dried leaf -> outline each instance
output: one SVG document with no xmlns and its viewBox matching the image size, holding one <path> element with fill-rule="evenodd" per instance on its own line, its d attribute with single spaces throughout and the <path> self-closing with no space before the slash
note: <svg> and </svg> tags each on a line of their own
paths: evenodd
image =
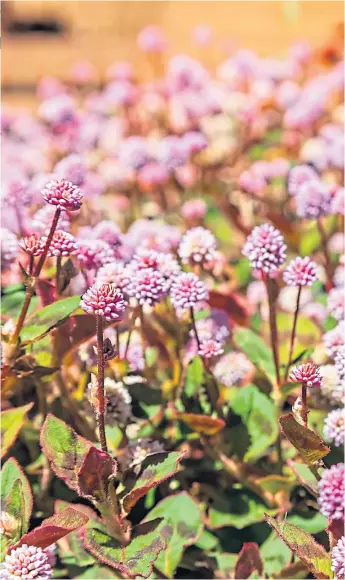
<svg viewBox="0 0 345 580">
<path fill-rule="evenodd" d="M 294 418 L 291 412 L 280 417 L 279 421 L 282 431 L 287 438 L 298 451 L 305 462 L 310 465 L 317 465 L 323 457 L 327 455 L 330 452 L 330 448 L 325 445 L 320 437 L 313 431 L 298 423 Z"/>
<path fill-rule="evenodd" d="M 191 413 L 176 412 L 176 418 L 182 421 L 190 427 L 194 431 L 202 434 L 211 436 L 216 434 L 225 427 L 226 424 L 225 421 L 219 418 L 212 417 Z"/>
</svg>

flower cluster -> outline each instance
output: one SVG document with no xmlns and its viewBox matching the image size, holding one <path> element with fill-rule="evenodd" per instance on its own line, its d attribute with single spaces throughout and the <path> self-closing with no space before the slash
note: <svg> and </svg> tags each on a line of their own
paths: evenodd
<svg viewBox="0 0 345 580">
<path fill-rule="evenodd" d="M 272 278 L 276 275 L 280 267 L 284 262 L 286 258 L 286 245 L 280 232 L 272 224 L 263 224 L 265 225 L 255 227 L 244 245 L 242 252 L 250 260 L 253 270 L 261 274 L 266 274 Z"/>
<path fill-rule="evenodd" d="M 304 364 L 299 365 L 292 368 L 289 375 L 289 379 L 293 382 L 297 383 L 301 383 L 308 387 L 320 387 L 322 380 L 319 367 L 312 362 L 309 362 Z"/>
<path fill-rule="evenodd" d="M 325 470 L 319 483 L 319 496 L 318 501 L 321 513 L 332 520 L 344 520 L 344 501 L 343 503 L 344 495 L 344 463 L 339 463 L 331 466 L 330 469 Z"/>
<path fill-rule="evenodd" d="M 116 286 L 109 284 L 95 284 L 87 290 L 87 291 L 83 296 L 80 305 L 83 310 L 88 313 L 103 318 L 107 321 L 111 322 L 115 321 L 118 322 L 122 319 L 126 306 L 123 296 Z"/>
</svg>

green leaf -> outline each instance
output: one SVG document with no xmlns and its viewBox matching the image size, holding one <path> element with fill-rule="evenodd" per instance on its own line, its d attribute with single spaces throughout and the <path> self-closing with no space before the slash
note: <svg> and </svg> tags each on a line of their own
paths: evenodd
<svg viewBox="0 0 345 580">
<path fill-rule="evenodd" d="M 244 461 L 252 461 L 263 455 L 266 449 L 276 441 L 278 434 L 278 428 L 275 408 L 268 396 L 259 391 L 258 387 L 254 385 L 248 385 L 241 389 L 231 403 L 231 407 L 237 415 L 241 416 L 243 422 L 246 426 L 251 440 L 251 443 L 244 457 Z"/>
<path fill-rule="evenodd" d="M 125 511 L 129 513 L 138 500 L 146 494 L 148 490 L 159 485 L 161 483 L 173 475 L 178 471 L 179 465 L 184 456 L 184 453 L 176 452 L 162 452 L 146 457 L 140 466 L 140 472 L 133 486 L 123 499 L 123 506 Z"/>
<path fill-rule="evenodd" d="M 188 366 L 185 384 L 185 392 L 188 397 L 193 397 L 198 391 L 203 382 L 204 376 L 204 366 L 200 356 L 195 356 Z"/>
<path fill-rule="evenodd" d="M 95 559 L 90 553 L 86 551 L 82 542 L 81 535 L 76 531 L 71 531 L 65 538 L 63 543 L 59 547 L 59 556 L 63 563 L 68 566 L 78 566 L 83 567 L 91 565 L 95 563 Z M 58 513 L 69 507 L 74 508 L 88 516 L 89 520 L 88 527 L 97 526 L 99 519 L 96 513 L 90 507 L 80 504 L 72 504 L 59 500 L 55 501 L 55 512 Z"/>
<path fill-rule="evenodd" d="M 300 246 L 300 254 L 303 256 L 307 256 L 311 255 L 314 251 L 320 247 L 321 239 L 319 232 L 315 224 L 312 224 L 308 229 L 301 237 Z"/>
<path fill-rule="evenodd" d="M 159 553 L 164 549 L 166 544 L 163 536 L 157 530 L 162 520 L 155 520 L 155 521 L 142 524 L 134 528 L 131 542 L 126 546 L 122 545 L 119 541 L 97 528 L 87 529 L 83 541 L 87 550 L 103 563 L 120 571 L 132 578 L 139 576 L 148 578 L 152 572 L 154 563 L 157 558 Z"/>
<path fill-rule="evenodd" d="M 234 341 L 237 345 L 239 349 L 243 351 L 251 362 L 261 371 L 265 373 L 270 380 L 274 380 L 275 374 L 275 370 L 273 358 L 271 350 L 265 343 L 262 338 L 252 331 L 246 328 L 237 328 L 234 333 Z"/>
<path fill-rule="evenodd" d="M 262 557 L 265 563 L 265 572 L 269 578 L 271 574 L 278 573 L 284 566 L 288 564 L 291 559 L 291 552 L 289 548 L 283 541 L 274 531 L 270 535 L 261 546 L 260 550 L 261 550 Z"/>
<path fill-rule="evenodd" d="M 164 536 L 167 542 L 167 547 L 159 556 L 156 563 L 156 567 L 166 576 L 173 578 L 174 572 L 182 557 L 185 547 L 190 546 L 196 542 L 202 533 L 203 529 L 202 515 L 198 506 L 194 500 L 185 491 L 168 497 L 159 502 L 150 512 L 146 517 L 144 521 L 150 521 L 156 518 L 164 518 L 158 529 Z"/>
<path fill-rule="evenodd" d="M 44 452 L 51 464 L 52 468 L 56 475 L 62 479 L 73 490 L 78 491 L 78 474 L 87 453 L 92 445 L 89 441 L 78 435 L 74 430 L 61 420 L 50 414 L 49 414 L 44 422 L 41 433 L 41 444 Z"/>
<path fill-rule="evenodd" d="M 121 576 L 114 573 L 114 570 L 109 569 L 109 567 L 96 565 L 89 567 L 83 572 L 79 575 L 73 577 L 79 580 L 96 580 L 94 579 L 100 580 L 109 579 L 113 580 L 115 578 L 121 578 Z"/>
<path fill-rule="evenodd" d="M 27 320 L 27 324 L 22 330 L 20 336 L 22 343 L 26 344 L 34 342 L 42 338 L 52 330 L 65 322 L 74 311 L 78 308 L 80 301 L 80 296 L 72 296 L 56 302 L 47 306 L 36 312 Z"/>
<path fill-rule="evenodd" d="M 327 455 L 331 450 L 325 445 L 320 437 L 313 431 L 298 423 L 293 416 L 291 412 L 280 417 L 279 423 L 284 434 L 287 438 L 297 450 L 305 462 L 309 465 L 317 465 L 323 457 Z"/>
<path fill-rule="evenodd" d="M 328 523 L 328 519 L 319 512 L 315 512 L 311 514 L 306 514 L 306 517 L 301 517 L 303 516 L 297 514 L 291 515 L 287 518 L 287 521 L 294 525 L 311 534 L 316 534 L 327 529 Z"/>
<path fill-rule="evenodd" d="M 10 318 L 18 318 L 25 296 L 25 290 L 18 290 L 13 292 L 7 293 L 2 297 L 1 302 L 1 306 L 2 314 Z M 39 299 L 36 295 L 31 299 L 30 306 L 28 312 L 30 314 L 38 307 L 39 303 Z"/>
<path fill-rule="evenodd" d="M 216 553 L 211 556 L 215 557 L 219 574 L 217 577 L 222 578 L 232 578 L 232 572 L 237 560 L 237 554 L 223 553 Z"/>
<path fill-rule="evenodd" d="M 331 570 L 331 556 L 325 550 L 322 545 L 318 544 L 310 534 L 300 529 L 294 525 L 285 521 L 279 522 L 267 515 L 266 521 L 288 546 L 295 556 L 299 558 L 317 578 L 332 578 L 333 574 Z"/>
<path fill-rule="evenodd" d="M 1 412 L 1 439 L 2 443 L 1 452 L 1 458 L 7 454 L 8 450 L 14 443 L 26 419 L 25 415 L 29 412 L 33 405 L 33 403 L 28 403 L 30 404 L 24 406 L 11 409 Z"/>
<path fill-rule="evenodd" d="M 20 480 L 22 485 L 23 499 L 23 511 L 21 515 L 23 533 L 26 533 L 29 527 L 29 524 L 32 511 L 33 502 L 31 489 L 28 480 L 19 464 L 14 458 L 10 458 L 4 464 L 0 474 L 1 505 L 4 505 L 5 500 L 9 496 L 14 485 L 17 480 Z"/>
<path fill-rule="evenodd" d="M 209 551 L 215 549 L 218 544 L 218 538 L 208 530 L 204 529 L 199 539 L 196 541 L 195 546 L 203 550 Z"/>
<path fill-rule="evenodd" d="M 232 489 L 228 495 L 218 496 L 209 511 L 209 524 L 212 529 L 216 529 L 227 526 L 230 526 L 240 530 L 249 526 L 255 523 L 263 521 L 266 513 L 275 514 L 277 510 L 269 510 L 259 497 L 250 491 Z"/>
<path fill-rule="evenodd" d="M 18 478 L 14 483 L 9 494 L 5 499 L 5 501 L 2 507 L 3 509 L 8 515 L 13 517 L 15 522 L 18 524 L 14 531 L 12 536 L 7 545 L 15 545 L 20 539 L 23 536 L 25 527 L 24 512 L 25 514 L 25 501 L 22 482 Z"/>
</svg>

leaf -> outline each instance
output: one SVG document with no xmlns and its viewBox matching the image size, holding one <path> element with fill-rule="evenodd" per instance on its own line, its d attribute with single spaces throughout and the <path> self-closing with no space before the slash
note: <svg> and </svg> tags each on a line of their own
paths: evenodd
<svg viewBox="0 0 345 580">
<path fill-rule="evenodd" d="M 265 373 L 268 378 L 274 381 L 275 373 L 274 363 L 271 350 L 264 342 L 261 337 L 252 331 L 246 328 L 237 328 L 234 333 L 234 341 L 238 347 L 259 370 Z"/>
<path fill-rule="evenodd" d="M 188 365 L 186 378 L 185 385 L 185 392 L 188 397 L 193 397 L 198 391 L 203 382 L 204 376 L 204 366 L 202 361 L 199 356 L 195 356 L 192 361 Z"/>
<path fill-rule="evenodd" d="M 77 276 L 78 272 L 75 267 L 72 260 L 69 258 L 62 266 L 60 272 L 58 288 L 58 292 L 61 294 L 67 287 L 68 286 L 70 281 L 76 276 Z"/>
<path fill-rule="evenodd" d="M 13 533 L 11 537 L 8 542 L 8 547 L 15 545 L 19 540 L 23 534 L 25 529 L 25 524 L 23 516 L 25 507 L 25 501 L 24 497 L 23 486 L 21 480 L 17 479 L 14 483 L 9 494 L 5 499 L 4 504 L 1 506 L 5 513 L 14 518 L 14 523 L 18 526 L 14 526 Z"/>
<path fill-rule="evenodd" d="M 96 580 L 94 579 L 100 580 L 109 579 L 113 580 L 116 578 L 121 578 L 121 575 L 115 575 L 114 570 L 109 569 L 109 567 L 97 565 L 92 566 L 87 568 L 84 572 L 74 577 L 79 580 Z"/>
<path fill-rule="evenodd" d="M 197 541 L 203 530 L 202 514 L 199 507 L 187 492 L 182 492 L 168 497 L 162 500 L 149 512 L 144 521 L 150 521 L 156 518 L 164 518 L 158 529 L 165 537 L 167 544 L 166 548 L 159 556 L 156 563 L 156 567 L 168 577 L 172 578 L 175 570 L 181 560 L 185 547 L 192 545 Z"/>
<path fill-rule="evenodd" d="M 316 534 L 327 529 L 328 522 L 327 518 L 320 513 L 316 512 L 309 513 L 304 516 L 295 514 L 291 515 L 287 518 L 287 521 L 303 530 L 312 534 Z"/>
<path fill-rule="evenodd" d="M 215 577 L 220 578 L 232 578 L 232 572 L 236 562 L 237 558 L 237 554 L 223 553 L 216 553 L 211 555 L 215 557 L 217 565 L 217 570 L 220 574 Z"/>
<path fill-rule="evenodd" d="M 298 451 L 305 462 L 310 465 L 317 465 L 323 457 L 327 455 L 331 450 L 325 445 L 320 437 L 313 431 L 298 423 L 293 416 L 291 412 L 280 417 L 279 421 L 282 431 L 287 438 Z"/>
<path fill-rule="evenodd" d="M 148 578 L 152 572 L 154 563 L 157 558 L 159 553 L 164 549 L 166 544 L 164 539 L 157 529 L 162 520 L 155 520 L 155 521 L 139 525 L 134 528 L 131 542 L 126 546 L 122 545 L 119 541 L 97 528 L 87 529 L 83 539 L 86 549 L 99 560 L 105 564 L 119 570 L 130 577 L 133 578 L 140 576 Z"/>
<path fill-rule="evenodd" d="M 78 473 L 78 486 L 81 495 L 93 497 L 99 501 L 106 501 L 108 485 L 110 476 L 116 474 L 117 468 L 117 463 L 109 454 L 100 450 L 93 446 L 91 446 L 85 456 L 83 463 Z"/>
<path fill-rule="evenodd" d="M 241 579 L 245 579 L 249 578 L 254 571 L 257 571 L 261 578 L 263 574 L 263 563 L 261 557 L 259 548 L 257 544 L 252 542 L 244 543 L 242 548 L 238 556 L 237 561 L 235 565 L 235 578 Z"/>
<path fill-rule="evenodd" d="M 1 309 L 2 315 L 6 316 L 10 318 L 17 318 L 20 312 L 23 303 L 25 298 L 25 292 L 23 289 L 15 290 L 16 291 L 6 293 L 1 300 Z M 34 296 L 31 300 L 30 305 L 28 312 L 29 314 L 35 310 L 39 306 L 39 301 L 38 297 Z M 23 285 L 19 285 L 20 288 Z"/>
<path fill-rule="evenodd" d="M 333 574 L 331 570 L 331 557 L 325 550 L 322 545 L 318 544 L 310 534 L 302 530 L 290 523 L 285 521 L 279 522 L 266 514 L 265 520 L 282 539 L 290 549 L 308 568 L 317 578 L 332 578 Z"/>
<path fill-rule="evenodd" d="M 22 485 L 23 501 L 23 509 L 21 515 L 21 519 L 22 533 L 26 533 L 28 529 L 32 510 L 33 502 L 31 489 L 28 480 L 18 462 L 13 458 L 9 458 L 3 466 L 0 476 L 1 504 L 4 505 L 7 497 L 9 496 L 14 485 L 17 480 L 20 480 Z"/>
<path fill-rule="evenodd" d="M 10 448 L 14 443 L 26 419 L 25 415 L 31 410 L 33 403 L 26 404 L 28 405 L 4 411 L 1 412 L 1 439 L 2 443 L 1 452 L 1 458 L 5 456 Z"/>
<path fill-rule="evenodd" d="M 307 256 L 312 254 L 314 250 L 320 247 L 321 239 L 320 234 L 318 230 L 316 225 L 313 224 L 309 227 L 307 232 L 304 232 L 304 235 L 301 236 L 300 244 L 299 249 L 300 247 L 300 254 L 303 256 Z"/>
<path fill-rule="evenodd" d="M 182 421 L 190 427 L 195 432 L 207 435 L 214 435 L 225 427 L 225 421 L 219 418 L 211 417 L 205 415 L 190 413 L 176 412 L 176 418 Z"/>
<path fill-rule="evenodd" d="M 272 575 L 270 574 L 277 573 L 285 566 L 290 562 L 291 558 L 291 552 L 287 545 L 283 541 L 274 531 L 270 535 L 261 546 L 260 549 L 263 559 L 265 563 L 265 572 L 269 578 Z"/>
<path fill-rule="evenodd" d="M 78 491 L 78 473 L 92 444 L 82 437 L 78 435 L 74 430 L 61 420 L 50 414 L 48 414 L 41 431 L 41 445 L 44 452 L 51 464 L 52 468 L 56 475 L 62 479 L 73 490 Z"/>
<path fill-rule="evenodd" d="M 176 452 L 164 452 L 148 456 L 140 465 L 140 473 L 134 485 L 123 499 L 123 507 L 128 514 L 138 500 L 146 494 L 148 490 L 159 485 L 161 483 L 172 476 L 178 471 L 179 465 L 184 456 L 184 453 Z"/>
<path fill-rule="evenodd" d="M 28 344 L 37 341 L 43 337 L 53 329 L 65 322 L 74 311 L 78 308 L 80 301 L 80 296 L 72 296 L 58 301 L 43 308 L 30 316 L 25 327 L 21 330 L 20 338 L 23 344 Z"/>
<path fill-rule="evenodd" d="M 84 547 L 82 540 L 83 528 L 78 528 L 78 530 L 70 532 L 59 544 L 59 556 L 63 562 L 68 566 L 72 565 L 81 567 L 88 566 L 95 563 L 95 559 Z M 97 526 L 100 521 L 95 511 L 91 508 L 82 504 L 71 504 L 60 500 L 55 501 L 55 512 L 58 513 L 69 507 L 71 507 L 84 514 L 88 517 L 88 527 Z"/>
<path fill-rule="evenodd" d="M 23 536 L 16 547 L 18 547 L 23 544 L 33 545 L 44 549 L 51 545 L 71 532 L 83 526 L 87 523 L 89 518 L 83 513 L 80 512 L 70 507 L 57 513 L 43 521 L 41 525 Z"/>
<path fill-rule="evenodd" d="M 237 396 L 231 401 L 231 407 L 237 415 L 241 416 L 243 422 L 246 426 L 251 440 L 251 443 L 244 457 L 244 461 L 252 461 L 262 456 L 267 448 L 275 442 L 278 436 L 278 430 L 275 407 L 269 397 L 261 392 L 255 385 L 247 385 L 238 391 Z"/>
<path fill-rule="evenodd" d="M 259 497 L 251 491 L 232 489 L 228 495 L 218 495 L 208 514 L 209 518 L 209 525 L 213 530 L 227 526 L 231 526 L 239 530 L 243 529 L 255 523 L 263 521 L 266 513 L 275 514 L 277 510 L 269 510 Z"/>
<path fill-rule="evenodd" d="M 289 494 L 296 485 L 295 478 L 273 474 L 262 477 L 256 479 L 256 484 L 263 490 L 274 495 L 281 492 L 286 492 L 284 493 Z"/>
</svg>

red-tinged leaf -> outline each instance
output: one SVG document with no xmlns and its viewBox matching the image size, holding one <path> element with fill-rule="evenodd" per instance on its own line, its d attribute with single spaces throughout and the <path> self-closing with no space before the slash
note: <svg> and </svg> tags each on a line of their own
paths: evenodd
<svg viewBox="0 0 345 580">
<path fill-rule="evenodd" d="M 35 546 L 44 549 L 73 531 L 85 525 L 89 518 L 84 514 L 72 508 L 66 508 L 43 521 L 39 527 L 24 535 L 16 546 L 17 547 L 25 543 L 26 544 Z"/>
<path fill-rule="evenodd" d="M 1 450 L 1 458 L 5 456 L 10 448 L 14 443 L 26 419 L 26 415 L 31 409 L 34 403 L 30 403 L 24 406 L 11 409 L 1 412 L 1 443 L 2 441 Z"/>
<path fill-rule="evenodd" d="M 164 481 L 172 476 L 178 471 L 179 465 L 185 454 L 180 452 L 162 452 L 147 457 L 141 464 L 139 474 L 133 486 L 123 499 L 123 504 L 124 510 L 128 513 L 141 497 L 145 496 L 150 489 L 157 486 Z"/>
<path fill-rule="evenodd" d="M 209 417 L 209 416 L 190 413 L 177 412 L 175 417 L 182 421 L 190 427 L 194 431 L 206 435 L 214 435 L 225 427 L 225 421 L 219 418 Z"/>
<path fill-rule="evenodd" d="M 69 507 L 73 508 L 87 516 L 88 520 L 87 525 L 81 527 L 76 530 L 71 532 L 66 536 L 58 541 L 59 547 L 59 556 L 64 564 L 66 559 L 68 564 L 68 565 L 73 564 L 80 567 L 87 566 L 94 564 L 94 558 L 84 547 L 83 542 L 83 538 L 86 532 L 87 527 L 94 527 L 101 526 L 101 520 L 95 511 L 88 506 L 81 504 L 71 504 L 61 500 L 57 500 L 54 505 L 55 513 L 58 513 Z"/>
<path fill-rule="evenodd" d="M 259 576 L 263 576 L 263 563 L 261 557 L 259 548 L 256 543 L 248 542 L 250 543 L 244 543 L 242 548 L 239 554 L 235 567 L 235 578 L 240 579 L 245 579 L 249 578 L 254 571 L 258 572 Z"/>
<path fill-rule="evenodd" d="M 159 519 L 136 526 L 133 530 L 131 542 L 126 546 L 123 545 L 117 540 L 98 528 L 87 529 L 84 539 L 84 544 L 87 550 L 99 560 L 105 564 L 120 571 L 130 578 L 140 577 L 147 578 L 151 575 L 154 563 L 157 559 L 158 555 L 166 546 L 166 542 L 163 536 L 158 532 L 157 528 L 163 519 Z"/>
<path fill-rule="evenodd" d="M 74 430 L 61 420 L 50 414 L 49 414 L 44 422 L 41 433 L 41 444 L 44 452 L 51 464 L 52 468 L 57 476 L 61 478 L 71 489 L 78 491 L 78 474 L 87 453 L 92 445 L 89 441 L 78 435 Z"/>
<path fill-rule="evenodd" d="M 325 550 L 322 545 L 318 544 L 310 534 L 290 523 L 286 521 L 279 522 L 266 514 L 265 518 L 267 522 L 285 543 L 293 553 L 297 557 L 301 560 L 313 575 L 317 578 L 323 579 L 332 578 L 331 563 L 331 557 Z"/>
<path fill-rule="evenodd" d="M 310 465 L 317 465 L 323 457 L 327 455 L 330 451 L 330 448 L 325 445 L 320 437 L 314 431 L 307 428 L 296 421 L 291 412 L 280 417 L 279 421 L 282 431 L 287 438 L 298 451 L 305 462 Z"/>
<path fill-rule="evenodd" d="M 116 474 L 117 468 L 117 463 L 109 454 L 100 450 L 93 446 L 89 448 L 82 465 L 78 473 L 78 484 L 81 495 L 93 497 L 99 501 L 105 501 L 106 499 L 109 480 L 109 477 Z"/>
<path fill-rule="evenodd" d="M 38 279 L 36 283 L 36 292 L 40 299 L 43 307 L 47 306 L 51 304 L 55 301 L 56 296 L 56 292 L 54 284 L 47 280 L 43 279 Z"/>
<path fill-rule="evenodd" d="M 327 532 L 332 533 L 337 543 L 340 539 L 344 534 L 344 521 L 342 520 L 329 520 L 329 525 L 327 529 Z"/>
<path fill-rule="evenodd" d="M 214 291 L 210 291 L 209 303 L 211 307 L 223 310 L 228 313 L 232 320 L 241 326 L 247 326 L 249 321 L 250 307 L 245 297 L 239 294 L 232 292 L 227 295 Z"/>
</svg>

